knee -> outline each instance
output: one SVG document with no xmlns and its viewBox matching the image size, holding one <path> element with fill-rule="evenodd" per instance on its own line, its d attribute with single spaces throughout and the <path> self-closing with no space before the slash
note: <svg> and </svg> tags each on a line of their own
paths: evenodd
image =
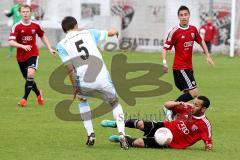
<svg viewBox="0 0 240 160">
<path fill-rule="evenodd" d="M 141 147 L 141 148 L 145 147 L 145 144 L 142 138 L 140 138 L 136 139 L 133 143 L 133 146 L 136 147 Z"/>
<path fill-rule="evenodd" d="M 116 99 L 109 101 L 109 103 L 112 107 L 118 104 L 118 98 L 114 98 Z"/>
<path fill-rule="evenodd" d="M 137 122 L 137 128 L 141 130 L 145 129 L 144 128 L 144 122 L 141 120 Z"/>
<path fill-rule="evenodd" d="M 29 78 L 33 78 L 35 73 L 35 69 L 31 68 L 28 69 L 27 77 Z"/>
<path fill-rule="evenodd" d="M 189 92 L 193 98 L 194 98 L 198 96 L 198 91 L 196 87 L 195 89 L 194 89 L 190 91 Z"/>
</svg>

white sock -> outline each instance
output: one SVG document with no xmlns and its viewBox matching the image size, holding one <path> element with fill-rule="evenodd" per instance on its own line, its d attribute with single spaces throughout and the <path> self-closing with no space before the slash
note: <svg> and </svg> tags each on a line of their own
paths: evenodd
<svg viewBox="0 0 240 160">
<path fill-rule="evenodd" d="M 122 107 L 119 103 L 113 107 L 113 116 L 116 121 L 118 132 L 123 134 L 124 136 L 125 134 L 125 129 L 124 114 L 122 108 Z"/>
<path fill-rule="evenodd" d="M 88 136 L 92 133 L 94 132 L 93 129 L 93 127 L 91 117 L 91 110 L 89 104 L 86 102 L 81 102 L 79 105 L 79 109 L 81 117 L 83 121 L 84 126 L 87 132 Z"/>
</svg>

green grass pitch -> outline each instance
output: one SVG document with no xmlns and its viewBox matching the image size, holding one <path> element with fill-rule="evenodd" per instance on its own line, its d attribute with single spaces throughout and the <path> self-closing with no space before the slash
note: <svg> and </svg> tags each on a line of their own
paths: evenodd
<svg viewBox="0 0 240 160">
<path fill-rule="evenodd" d="M 48 82 L 51 74 L 60 64 L 59 58 L 51 56 L 45 49 L 41 49 L 41 53 L 39 61 L 39 68 L 35 77 L 38 87 L 44 91 L 45 105 L 41 107 L 37 103 L 34 95 L 32 92 L 29 98 L 27 107 L 23 108 L 18 107 L 17 103 L 23 94 L 24 81 L 20 73 L 18 66 L 14 57 L 7 59 L 6 56 L 7 49 L 3 47 L 0 51 L 0 112 L 0 160 L 53 160 L 93 160 L 100 159 L 109 160 L 118 159 L 125 160 L 130 159 L 147 160 L 152 159 L 185 160 L 198 160 L 207 159 L 216 160 L 239 159 L 240 153 L 239 141 L 240 129 L 239 125 L 240 121 L 239 115 L 240 107 L 240 59 L 217 55 L 213 56 L 215 63 L 215 67 L 209 67 L 201 54 L 195 54 L 193 59 L 195 72 L 195 77 L 201 94 L 209 97 L 212 103 L 207 115 L 212 124 L 213 130 L 213 138 L 214 148 L 212 152 L 207 152 L 203 150 L 203 142 L 200 142 L 189 148 L 184 150 L 166 149 L 143 149 L 131 148 L 127 151 L 121 150 L 118 144 L 111 144 L 108 140 L 109 135 L 117 133 L 116 129 L 111 129 L 101 128 L 99 124 L 102 119 L 112 119 L 112 113 L 108 113 L 98 118 L 93 120 L 94 127 L 97 137 L 94 148 L 85 146 L 86 136 L 86 132 L 81 122 L 62 121 L 55 116 L 55 107 L 58 102 L 67 98 L 71 98 L 71 95 L 63 95 L 51 89 Z M 138 98 L 136 106 L 129 106 L 121 100 L 120 100 L 125 112 L 130 116 L 138 115 L 142 118 L 146 118 L 146 116 L 155 113 L 159 113 L 159 118 L 163 118 L 160 113 L 162 105 L 165 101 L 176 98 L 180 93 L 173 84 L 173 79 L 171 71 L 160 78 L 173 85 L 173 90 L 165 95 L 149 98 Z M 126 53 L 128 57 L 128 62 L 148 62 L 161 63 L 160 53 L 148 53 L 144 54 Z M 112 53 L 104 53 L 103 56 L 109 69 L 112 57 L 119 52 Z M 126 129 L 127 134 L 138 137 L 143 135 L 137 130 Z M 71 106 L 72 112 L 78 113 L 77 103 Z M 90 100 L 90 106 L 96 106 L 99 102 L 94 100 Z M 168 58 L 169 66 L 172 62 L 173 56 L 169 54 Z"/>
</svg>

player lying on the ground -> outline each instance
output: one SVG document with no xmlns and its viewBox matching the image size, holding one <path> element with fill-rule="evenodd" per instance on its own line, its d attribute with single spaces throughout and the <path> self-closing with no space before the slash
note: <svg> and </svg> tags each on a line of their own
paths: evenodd
<svg viewBox="0 0 240 160">
<path fill-rule="evenodd" d="M 171 122 L 167 121 L 156 122 L 154 121 L 146 121 L 135 119 L 130 119 L 125 121 L 125 126 L 131 128 L 135 128 L 139 129 L 144 132 L 144 138 L 133 138 L 129 136 L 126 136 L 129 144 L 132 147 L 138 147 L 155 148 L 166 147 L 179 149 L 183 149 L 192 145 L 200 140 L 204 141 L 206 150 L 212 150 L 212 142 L 211 125 L 208 119 L 205 115 L 205 112 L 209 106 L 210 102 L 208 98 L 204 96 L 199 96 L 193 100 L 193 104 L 181 102 L 169 101 L 165 103 L 165 107 L 170 110 L 177 114 L 177 119 Z M 173 138 L 172 142 L 167 146 L 161 146 L 154 140 L 154 135 L 157 129 L 162 127 L 166 127 L 172 132 Z M 112 128 L 116 127 L 115 121 L 105 120 L 100 123 L 104 127 L 112 127 Z M 118 135 L 113 135 L 109 137 L 110 141 L 114 142 L 118 142 Z"/>
</svg>

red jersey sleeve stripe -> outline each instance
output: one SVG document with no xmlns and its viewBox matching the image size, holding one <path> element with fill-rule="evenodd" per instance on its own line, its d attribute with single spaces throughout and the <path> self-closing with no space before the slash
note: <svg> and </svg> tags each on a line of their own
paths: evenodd
<svg viewBox="0 0 240 160">
<path fill-rule="evenodd" d="M 178 28 L 177 26 L 173 28 L 169 33 L 167 39 L 167 41 L 171 41 L 172 39 L 172 37 L 175 32 Z"/>
<path fill-rule="evenodd" d="M 203 120 L 206 125 L 208 129 L 208 134 L 210 139 L 212 135 L 211 134 L 211 125 L 209 121 L 207 120 L 209 119 L 203 118 Z"/>
</svg>

